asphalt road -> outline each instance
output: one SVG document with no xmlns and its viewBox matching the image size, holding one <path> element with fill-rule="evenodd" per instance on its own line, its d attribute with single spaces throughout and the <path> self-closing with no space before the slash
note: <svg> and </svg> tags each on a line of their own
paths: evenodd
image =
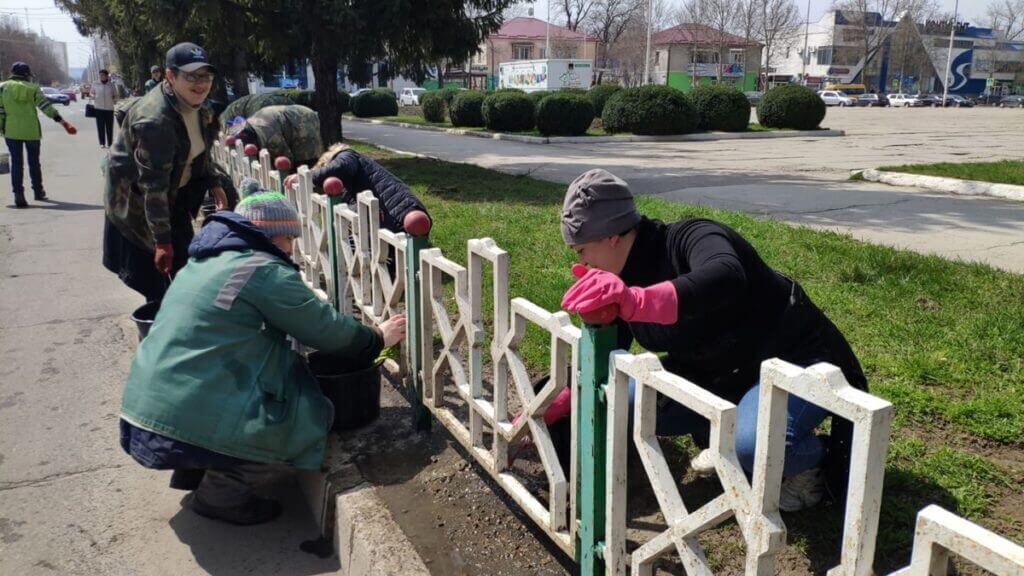
<svg viewBox="0 0 1024 576">
<path fill-rule="evenodd" d="M 57 124 L 44 120 L 43 163 L 45 184 L 52 203 L 33 203 L 31 209 L 13 210 L 8 177 L 0 179 L 4 196 L 0 206 L 0 575 L 19 575 L 299 574 L 333 573 L 338 567 L 336 558 L 323 560 L 300 551 L 300 543 L 318 536 L 316 525 L 290 482 L 271 487 L 284 501 L 285 516 L 268 526 L 241 528 L 211 522 L 181 508 L 182 492 L 168 489 L 169 472 L 147 471 L 122 452 L 118 443 L 118 418 L 121 392 L 137 336 L 128 314 L 143 301 L 101 266 L 102 183 L 98 165 L 104 152 L 98 148 L 94 123 L 84 118 L 80 102 L 60 111 L 81 129 L 79 135 L 69 138 Z"/>
<path fill-rule="evenodd" d="M 659 143 L 594 143 L 538 145 L 478 138 L 346 121 L 344 135 L 401 150 L 566 183 L 588 169 L 602 167 L 627 180 L 636 193 L 742 211 L 794 223 L 845 232 L 861 240 L 977 262 L 1024 274 L 1024 203 L 986 198 L 964 197 L 847 179 L 851 170 L 906 163 L 982 161 L 1024 157 L 1024 111 L 993 108 L 963 109 L 829 109 L 824 126 L 846 130 L 846 137 Z"/>
</svg>

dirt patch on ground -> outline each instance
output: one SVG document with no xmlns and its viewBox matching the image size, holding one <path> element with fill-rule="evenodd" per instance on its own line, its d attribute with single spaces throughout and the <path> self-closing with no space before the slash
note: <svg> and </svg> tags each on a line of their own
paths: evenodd
<svg viewBox="0 0 1024 576">
<path fill-rule="evenodd" d="M 489 478 L 486 472 L 474 465 L 455 440 L 435 420 L 430 433 L 415 432 L 411 407 L 402 395 L 386 379 L 382 386 L 382 409 L 380 419 L 369 427 L 343 436 L 328 456 L 327 467 L 332 470 L 353 461 L 367 480 L 374 485 L 395 519 L 433 573 L 448 575 L 492 574 L 497 575 L 560 575 L 570 573 L 574 564 L 533 525 Z"/>
</svg>

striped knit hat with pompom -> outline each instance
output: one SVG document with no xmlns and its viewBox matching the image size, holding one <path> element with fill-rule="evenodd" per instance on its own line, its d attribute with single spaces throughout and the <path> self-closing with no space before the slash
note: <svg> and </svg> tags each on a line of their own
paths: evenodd
<svg viewBox="0 0 1024 576">
<path fill-rule="evenodd" d="M 257 180 L 246 177 L 238 188 L 242 198 L 234 211 L 239 214 L 261 229 L 268 237 L 276 235 L 287 235 L 296 237 L 301 235 L 301 226 L 297 212 L 289 199 L 280 193 L 261 189 Z"/>
</svg>

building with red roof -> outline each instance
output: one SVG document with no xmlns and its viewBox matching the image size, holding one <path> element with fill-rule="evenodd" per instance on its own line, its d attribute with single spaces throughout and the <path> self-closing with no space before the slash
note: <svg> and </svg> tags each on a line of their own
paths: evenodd
<svg viewBox="0 0 1024 576">
<path fill-rule="evenodd" d="M 480 46 L 480 51 L 463 65 L 450 69 L 445 78 L 461 81 L 469 87 L 477 88 L 492 87 L 496 84 L 499 64 L 516 60 L 557 59 L 586 59 L 594 62 L 597 56 L 599 40 L 595 37 L 531 17 L 517 17 L 509 20 L 495 33 L 487 37 Z M 549 34 L 551 51 L 550 57 L 547 50 Z"/>
<path fill-rule="evenodd" d="M 701 24 L 684 23 L 652 34 L 652 78 L 655 83 L 667 84 L 685 91 L 696 85 L 713 83 L 719 80 L 736 85 L 740 90 L 751 91 L 756 89 L 763 46 L 757 42 Z"/>
</svg>

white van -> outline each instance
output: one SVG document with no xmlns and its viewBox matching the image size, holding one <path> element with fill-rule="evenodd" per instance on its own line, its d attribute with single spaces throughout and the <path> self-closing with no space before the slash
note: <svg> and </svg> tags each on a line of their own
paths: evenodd
<svg viewBox="0 0 1024 576">
<path fill-rule="evenodd" d="M 422 88 L 414 87 L 412 88 L 404 88 L 399 97 L 400 104 L 404 106 L 419 106 L 419 96 L 426 92 L 426 90 Z"/>
</svg>

